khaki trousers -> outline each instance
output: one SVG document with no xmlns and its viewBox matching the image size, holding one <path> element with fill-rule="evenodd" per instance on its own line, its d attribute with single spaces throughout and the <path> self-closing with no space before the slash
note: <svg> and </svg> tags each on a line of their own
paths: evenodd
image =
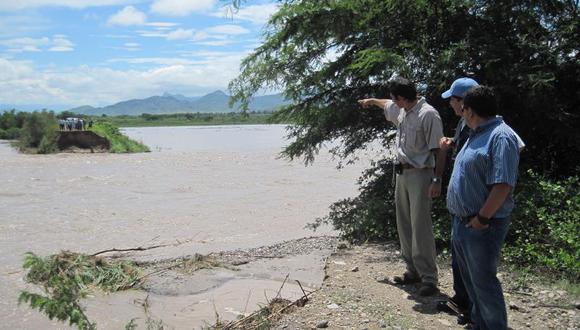
<svg viewBox="0 0 580 330">
<path fill-rule="evenodd" d="M 396 208 L 397 228 L 400 241 L 402 257 L 406 264 L 410 276 L 420 276 L 422 282 L 437 284 L 438 279 L 435 258 L 436 254 L 431 215 L 431 198 L 427 195 L 433 174 L 433 169 L 408 169 L 397 175 L 396 179 L 395 198 Z"/>
</svg>

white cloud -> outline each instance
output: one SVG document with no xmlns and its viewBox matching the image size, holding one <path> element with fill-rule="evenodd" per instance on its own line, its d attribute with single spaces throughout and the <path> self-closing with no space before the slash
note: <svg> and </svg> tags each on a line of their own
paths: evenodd
<svg viewBox="0 0 580 330">
<path fill-rule="evenodd" d="M 145 24 L 147 18 L 145 13 L 142 12 L 132 6 L 126 6 L 120 11 L 110 17 L 109 18 L 107 23 L 110 25 L 117 25 L 124 26 L 137 25 L 141 25 Z"/>
<path fill-rule="evenodd" d="M 0 11 L 11 11 L 43 7 L 67 7 L 80 9 L 90 7 L 121 5 L 137 2 L 134 0 L 22 0 L 16 1 L 2 0 L 0 3 Z"/>
<path fill-rule="evenodd" d="M 184 30 L 186 29 L 178 29 L 168 33 L 166 37 L 167 40 L 188 39 L 192 38 L 194 33 L 192 29 Z"/>
<path fill-rule="evenodd" d="M 233 43 L 233 41 L 229 40 L 214 40 L 212 41 L 207 41 L 197 42 L 196 44 L 202 45 L 205 46 L 224 46 L 229 45 Z"/>
<path fill-rule="evenodd" d="M 69 104 L 73 106 L 85 105 L 102 106 L 134 98 L 142 98 L 161 94 L 166 91 L 188 95 L 200 95 L 219 89 L 225 89 L 229 81 L 239 73 L 239 63 L 246 53 L 232 53 L 193 60 L 181 58 L 151 58 L 117 59 L 116 62 L 132 62 L 134 69 L 117 70 L 102 67 L 80 66 L 61 68 L 39 69 L 29 62 L 19 61 L 0 58 L 0 97 L 5 103 L 16 104 Z M 135 69 L 144 64 L 145 69 Z"/>
<path fill-rule="evenodd" d="M 149 22 L 151 23 L 146 23 L 147 26 L 150 26 L 160 28 L 170 28 L 179 25 L 179 23 L 165 22 Z"/>
<path fill-rule="evenodd" d="M 250 32 L 250 31 L 238 25 L 218 25 L 220 26 L 216 26 L 205 29 L 206 32 L 220 34 L 235 35 L 246 34 Z"/>
<path fill-rule="evenodd" d="M 244 6 L 236 11 L 232 11 L 231 7 L 227 6 L 212 14 L 212 16 L 219 17 L 230 17 L 236 20 L 240 20 L 249 21 L 253 23 L 258 25 L 262 25 L 266 23 L 269 19 L 271 15 L 275 13 L 279 8 L 279 4 L 264 4 L 262 5 L 256 5 Z"/>
<path fill-rule="evenodd" d="M 74 49 L 74 44 L 65 37 L 67 36 L 59 35 L 55 35 L 53 41 L 52 40 L 53 45 L 47 50 L 54 52 L 64 52 L 73 51 Z"/>
<path fill-rule="evenodd" d="M 118 58 L 109 60 L 109 62 L 114 63 L 120 63 L 118 62 L 133 64 L 150 64 L 166 66 L 179 65 L 191 65 L 196 63 L 188 59 L 174 58 L 150 57 L 146 58 Z"/>
<path fill-rule="evenodd" d="M 26 37 L 9 39 L 0 41 L 0 45 L 6 47 L 8 52 L 14 53 L 31 52 L 39 52 L 45 50 L 56 52 L 73 51 L 74 44 L 66 38 L 68 37 L 64 35 L 54 35 L 52 39 L 47 37 L 37 38 L 30 38 Z"/>
<path fill-rule="evenodd" d="M 212 9 L 217 1 L 218 0 L 155 0 L 151 6 L 151 11 L 158 14 L 170 16 L 186 16 L 194 12 L 205 11 Z"/>
<path fill-rule="evenodd" d="M 158 31 L 147 31 L 141 30 L 143 31 L 137 31 L 138 35 L 142 37 L 154 37 L 165 38 L 167 37 L 167 33 L 166 32 Z"/>
</svg>

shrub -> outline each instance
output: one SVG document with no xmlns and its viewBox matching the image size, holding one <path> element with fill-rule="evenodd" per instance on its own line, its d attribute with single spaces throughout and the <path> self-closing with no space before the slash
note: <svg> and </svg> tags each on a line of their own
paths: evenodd
<svg viewBox="0 0 580 330">
<path fill-rule="evenodd" d="M 580 176 L 575 176 L 560 180 L 550 180 L 529 170 L 522 175 L 515 195 L 516 205 L 511 227 L 504 252 L 504 256 L 510 263 L 523 266 L 534 265 L 535 269 L 539 271 L 547 269 L 562 274 L 576 282 L 580 279 L 580 242 L 577 237 L 580 230 Z"/>
<path fill-rule="evenodd" d="M 19 138 L 21 129 L 16 127 L 11 127 L 7 129 L 4 129 L 0 128 L 0 139 L 10 140 L 14 140 Z"/>
<path fill-rule="evenodd" d="M 19 146 L 21 150 L 26 150 L 31 148 L 36 149 L 38 153 L 56 152 L 57 148 L 56 140 L 58 128 L 56 118 L 52 112 L 41 111 L 43 112 L 34 112 L 25 117 L 23 126 L 20 132 L 20 137 Z"/>
</svg>

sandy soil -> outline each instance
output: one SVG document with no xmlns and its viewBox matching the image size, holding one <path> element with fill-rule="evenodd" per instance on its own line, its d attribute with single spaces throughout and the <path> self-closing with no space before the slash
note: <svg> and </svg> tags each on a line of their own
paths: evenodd
<svg viewBox="0 0 580 330">
<path fill-rule="evenodd" d="M 457 322 L 457 317 L 436 311 L 436 302 L 452 294 L 452 278 L 448 260 L 439 260 L 440 289 L 441 293 L 431 297 L 418 297 L 416 285 L 399 286 L 378 281 L 402 274 L 405 264 L 400 260 L 396 244 L 355 246 L 338 250 L 327 259 L 325 280 L 320 290 L 314 293 L 305 307 L 294 309 L 293 313 L 284 315 L 272 328 L 277 329 L 313 329 L 326 323 L 330 329 L 464 329 Z M 578 298 L 549 284 L 528 283 L 530 287 L 526 292 L 514 287 L 517 281 L 509 272 L 502 271 L 499 275 L 503 286 L 508 308 L 509 326 L 513 329 L 580 329 L 580 312 L 578 308 Z"/>
</svg>

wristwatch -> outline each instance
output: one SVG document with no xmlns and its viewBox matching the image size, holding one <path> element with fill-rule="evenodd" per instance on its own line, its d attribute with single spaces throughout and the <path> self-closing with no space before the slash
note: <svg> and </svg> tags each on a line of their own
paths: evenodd
<svg viewBox="0 0 580 330">
<path fill-rule="evenodd" d="M 477 216 L 479 222 L 483 225 L 489 225 L 490 223 L 490 218 L 485 217 L 479 214 Z"/>
<path fill-rule="evenodd" d="M 431 182 L 434 183 L 441 183 L 441 178 L 439 177 L 432 177 Z"/>
</svg>

